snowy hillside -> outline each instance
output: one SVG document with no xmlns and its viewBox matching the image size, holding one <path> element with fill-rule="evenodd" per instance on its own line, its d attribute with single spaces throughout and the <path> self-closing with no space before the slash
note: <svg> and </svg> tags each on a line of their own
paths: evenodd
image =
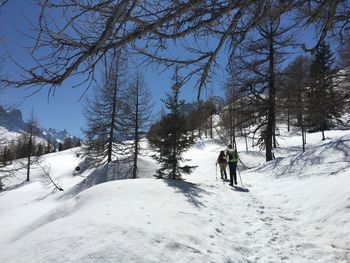
<svg viewBox="0 0 350 263">
<path fill-rule="evenodd" d="M 350 166 L 349 162 L 350 146 L 350 131 L 337 131 L 327 132 L 327 140 L 320 144 L 320 133 L 308 134 L 306 153 L 300 153 L 300 136 L 296 133 L 287 133 L 281 128 L 280 146 L 274 161 L 264 164 L 264 154 L 257 149 L 250 148 L 246 153 L 244 139 L 238 141 L 239 152 L 244 165 L 255 168 L 243 171 L 240 164 L 243 187 L 229 188 L 228 183 L 217 179 L 215 163 L 218 153 L 225 148 L 210 139 L 200 140 L 186 155 L 197 168 L 193 174 L 185 177 L 185 181 L 160 180 L 152 177 L 157 166 L 149 156 L 141 157 L 141 179 L 109 181 L 123 176 L 111 166 L 94 169 L 84 169 L 80 174 L 73 171 L 82 160 L 76 156 L 80 148 L 47 155 L 44 162 L 65 191 L 51 193 L 40 170 L 34 171 L 33 182 L 21 184 L 25 175 L 19 175 L 7 182 L 11 186 L 9 190 L 0 193 L 0 243 L 1 249 L 0 262 L 10 263 L 109 262 L 246 262 L 350 262 Z M 95 185 L 104 181 L 110 182 Z"/>
<path fill-rule="evenodd" d="M 18 140 L 22 135 L 22 132 L 20 131 L 10 131 L 5 128 L 0 126 L 0 149 L 2 149 L 2 147 L 7 145 L 14 141 Z M 34 136 L 37 143 L 46 143 L 46 141 L 44 138 L 36 136 Z"/>
</svg>

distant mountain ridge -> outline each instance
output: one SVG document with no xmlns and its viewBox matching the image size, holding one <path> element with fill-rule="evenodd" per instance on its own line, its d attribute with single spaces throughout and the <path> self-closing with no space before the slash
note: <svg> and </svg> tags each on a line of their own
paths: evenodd
<svg viewBox="0 0 350 263">
<path fill-rule="evenodd" d="M 22 112 L 17 109 L 7 110 L 0 106 L 0 126 L 6 129 L 11 132 L 16 132 L 20 133 L 20 132 L 25 130 L 27 124 L 23 121 Z M 78 140 L 78 138 L 72 135 L 65 129 L 63 131 L 51 128 L 42 128 L 36 127 L 36 136 L 40 137 L 46 140 L 50 140 L 52 142 L 56 142 L 56 144 L 63 142 L 66 138 L 70 138 Z"/>
<path fill-rule="evenodd" d="M 48 138 L 52 138 L 58 142 L 62 142 L 67 138 L 71 138 L 78 139 L 78 138 L 68 133 L 68 132 L 65 128 L 62 132 L 62 130 L 52 129 L 54 128 L 49 128 L 47 129 L 42 129 L 42 133 L 48 140 Z"/>
<path fill-rule="evenodd" d="M 13 132 L 17 132 L 25 129 L 26 124 L 23 120 L 21 111 L 17 109 L 14 109 L 10 111 L 6 111 L 1 105 L 0 107 L 0 126 L 4 127 L 5 128 L 9 131 Z"/>
</svg>

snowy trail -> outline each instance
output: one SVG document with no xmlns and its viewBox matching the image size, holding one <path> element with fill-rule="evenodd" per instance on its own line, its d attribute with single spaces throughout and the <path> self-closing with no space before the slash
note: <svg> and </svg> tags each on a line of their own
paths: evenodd
<svg viewBox="0 0 350 263">
<path fill-rule="evenodd" d="M 283 208 L 283 198 L 279 206 L 273 205 L 261 199 L 261 191 L 268 191 L 266 184 L 271 188 L 278 187 L 270 177 L 245 177 L 245 172 L 241 174 L 244 184 L 248 187 L 248 192 L 236 191 L 220 179 L 216 179 L 214 163 L 218 152 L 224 149 L 218 149 L 216 145 L 207 148 L 204 155 L 201 148 L 191 150 L 190 155 L 195 163 L 204 164 L 196 170 L 193 175 L 187 177 L 187 180 L 194 182 L 205 190 L 212 193 L 204 198 L 206 204 L 204 213 L 209 213 L 210 217 L 207 229 L 213 242 L 210 244 L 214 247 L 208 252 L 224 255 L 232 251 L 240 254 L 250 262 L 348 262 L 350 252 L 345 248 L 338 248 L 332 244 L 327 245 L 318 243 L 300 231 L 298 221 L 299 211 L 292 211 Z M 219 171 L 217 177 L 220 178 Z"/>
<path fill-rule="evenodd" d="M 350 220 L 350 198 L 348 188 L 343 186 L 350 185 L 350 176 L 344 166 L 348 157 L 340 152 L 327 152 L 331 144 L 311 150 L 306 155 L 288 158 L 241 173 L 244 185 L 248 191 L 231 188 L 228 183 L 216 178 L 215 162 L 219 151 L 225 149 L 209 139 L 200 141 L 186 155 L 197 168 L 193 174 L 184 177 L 185 181 L 160 180 L 152 178 L 157 165 L 148 157 L 142 159 L 144 177 L 136 180 L 118 180 L 82 188 L 73 195 L 67 194 L 84 178 L 71 175 L 78 162 L 73 151 L 46 157 L 52 164 L 53 176 L 59 176 L 67 193 L 49 194 L 48 190 L 37 180 L 12 190 L 0 193 L 0 225 L 5 227 L 0 228 L 0 243 L 4 248 L 0 254 L 0 263 L 97 263 L 132 262 L 153 263 L 157 262 L 234 263 L 267 263 L 307 263 L 350 262 L 349 238 Z M 302 167 L 306 173 L 311 174 L 324 170 L 341 171 L 335 176 L 313 176 L 298 178 L 295 174 L 297 166 L 290 167 L 290 176 L 275 177 L 286 169 L 295 158 L 300 161 L 312 159 L 313 155 L 320 159 L 326 156 L 334 156 L 338 154 L 336 162 L 322 164 L 312 163 Z M 261 161 L 258 152 L 240 154 L 245 163 L 255 164 Z M 350 144 L 350 136 L 333 143 L 343 148 Z M 90 175 L 98 176 L 99 170 L 95 169 Z"/>
</svg>

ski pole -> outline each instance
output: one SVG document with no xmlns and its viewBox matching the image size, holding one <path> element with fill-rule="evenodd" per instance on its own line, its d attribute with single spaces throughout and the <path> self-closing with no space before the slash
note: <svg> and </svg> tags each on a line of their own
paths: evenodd
<svg viewBox="0 0 350 263">
<path fill-rule="evenodd" d="M 217 179 L 217 162 L 215 166 L 216 166 L 216 181 Z"/>
<path fill-rule="evenodd" d="M 239 160 L 245 169 L 249 168 L 243 163 L 243 162 L 240 158 Z"/>
<path fill-rule="evenodd" d="M 244 187 L 243 184 L 240 173 L 237 165 L 237 170 L 240 180 L 242 187 Z"/>
</svg>

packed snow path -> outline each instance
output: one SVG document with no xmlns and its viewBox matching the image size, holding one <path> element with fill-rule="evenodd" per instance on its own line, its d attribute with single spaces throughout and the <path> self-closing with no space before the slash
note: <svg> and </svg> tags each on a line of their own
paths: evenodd
<svg viewBox="0 0 350 263">
<path fill-rule="evenodd" d="M 211 230 L 211 234 L 213 249 L 208 253 L 217 253 L 222 258 L 226 258 L 226 262 L 239 262 L 235 258 L 230 256 L 230 252 L 234 252 L 243 256 L 243 262 L 350 262 L 350 251 L 349 242 L 343 244 L 340 239 L 337 245 L 329 241 L 319 243 L 317 239 L 322 235 L 317 226 L 310 226 L 307 235 L 304 231 L 305 227 L 301 229 L 298 220 L 300 211 L 290 209 L 284 203 L 286 197 L 290 198 L 287 193 L 276 193 L 275 187 L 280 187 L 284 184 L 292 184 L 291 180 L 299 180 L 294 178 L 282 179 L 276 179 L 252 173 L 241 173 L 244 187 L 235 189 L 230 187 L 227 182 L 223 182 L 220 178 L 219 171 L 217 177 L 213 160 L 216 160 L 218 153 L 221 149 L 214 145 L 204 153 L 199 149 L 191 151 L 191 157 L 198 159 L 197 163 L 213 165 L 200 166 L 194 174 L 189 177 L 197 183 L 207 195 L 203 198 L 204 202 L 203 212 L 210 215 L 208 226 Z M 323 178 L 323 183 L 317 185 L 328 189 L 333 178 Z M 271 200 L 264 198 L 264 193 L 270 191 L 274 197 L 270 196 Z M 300 186 L 315 182 L 299 181 Z M 343 182 L 350 182 L 347 174 Z M 348 218 L 343 218 L 349 226 Z M 210 178 L 204 175 L 211 175 Z M 294 193 L 298 195 L 299 191 Z"/>
<path fill-rule="evenodd" d="M 72 171 L 79 160 L 75 158 L 74 151 L 52 155 L 48 157 L 52 162 L 53 174 L 60 177 L 65 192 L 52 195 L 37 181 L 22 185 L 16 189 L 0 193 L 0 244 L 3 249 L 0 254 L 0 263 L 52 263 L 75 262 L 91 263 L 110 262 L 247 262 L 312 262 L 350 262 L 349 235 L 350 198 L 348 187 L 350 182 L 348 170 L 341 168 L 347 162 L 338 157 L 339 164 L 332 161 L 332 166 L 345 173 L 328 177 L 309 177 L 301 180 L 295 176 L 277 179 L 269 174 L 284 171 L 286 167 L 264 166 L 261 170 L 257 169 L 241 173 L 245 188 L 232 189 L 226 182 L 216 179 L 215 162 L 221 147 L 208 140 L 198 144 L 186 154 L 198 167 L 194 173 L 185 177 L 185 181 L 160 180 L 152 178 L 155 168 L 154 162 L 147 157 L 142 160 L 141 172 L 146 178 L 134 180 L 121 180 L 100 184 L 80 192 L 74 190 L 83 188 L 74 186 L 82 180 L 72 176 Z M 257 158 L 253 152 L 246 156 L 243 152 L 240 156 L 248 163 Z M 350 137 L 343 143 L 337 142 L 336 147 L 350 146 Z M 287 165 L 293 160 L 286 159 Z"/>
</svg>

